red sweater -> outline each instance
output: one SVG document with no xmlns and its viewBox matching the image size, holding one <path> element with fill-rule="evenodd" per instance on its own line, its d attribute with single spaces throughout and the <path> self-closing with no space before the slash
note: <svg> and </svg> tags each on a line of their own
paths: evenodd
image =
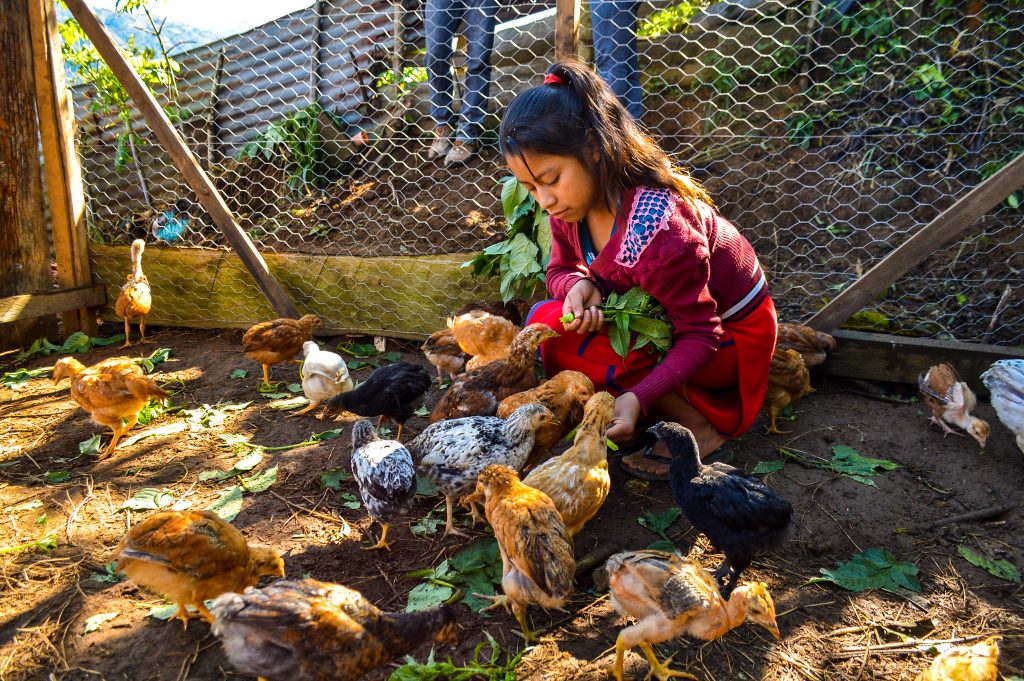
<svg viewBox="0 0 1024 681">
<path fill-rule="evenodd" d="M 666 309 L 674 330 L 673 343 L 662 362 L 632 390 L 645 413 L 652 402 L 667 393 L 677 391 L 714 355 L 723 332 L 722 319 L 738 315 L 765 283 L 753 248 L 732 224 L 704 203 L 695 212 L 673 192 L 663 189 L 637 188 L 626 193 L 620 212 L 621 221 L 606 245 L 587 268 L 580 244 L 578 224 L 551 219 L 553 241 L 546 286 L 554 297 L 562 301 L 571 287 L 582 277 L 594 278 L 605 296 L 611 291 L 624 292 L 636 285 L 659 301 Z"/>
</svg>

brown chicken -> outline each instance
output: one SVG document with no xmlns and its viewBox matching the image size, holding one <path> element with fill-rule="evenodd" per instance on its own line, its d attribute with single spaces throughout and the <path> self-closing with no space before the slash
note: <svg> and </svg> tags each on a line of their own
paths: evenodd
<svg viewBox="0 0 1024 681">
<path fill-rule="evenodd" d="M 779 323 L 776 347 L 784 349 L 793 349 L 800 353 L 804 361 L 805 366 L 809 368 L 824 363 L 828 352 L 835 348 L 836 342 L 833 336 L 802 325 Z"/>
<path fill-rule="evenodd" d="M 294 358 L 303 348 L 303 344 L 311 339 L 314 329 L 322 325 L 320 318 L 315 315 L 308 314 L 298 319 L 280 318 L 272 321 L 259 323 L 249 328 L 242 337 L 243 350 L 248 357 L 262 365 L 264 383 L 269 382 L 269 367 L 276 364 L 287 361 L 298 363 Z"/>
<path fill-rule="evenodd" d="M 918 379 L 919 388 L 925 402 L 931 410 L 931 422 L 936 424 L 947 434 L 956 433 L 949 425 L 954 425 L 964 430 L 984 448 L 989 434 L 989 424 L 969 413 L 976 407 L 976 398 L 972 390 L 960 378 L 955 368 L 947 363 L 940 363 L 933 366 Z"/>
<path fill-rule="evenodd" d="M 614 417 L 615 400 L 608 392 L 598 392 L 588 400 L 572 446 L 563 453 L 542 463 L 523 479 L 523 483 L 545 493 L 555 505 L 570 535 L 576 535 L 597 512 L 608 496 L 610 483 L 607 460 L 607 442 L 605 431 Z"/>
<path fill-rule="evenodd" d="M 56 363 L 53 373 L 53 382 L 58 385 L 66 376 L 71 380 L 71 398 L 90 414 L 96 423 L 112 429 L 112 440 L 99 458 L 103 459 L 112 454 L 120 438 L 137 424 L 140 413 L 152 398 L 166 399 L 169 395 L 150 378 L 145 376 L 141 368 L 131 359 L 122 357 L 110 358 L 88 368 L 73 357 L 65 357 Z"/>
<path fill-rule="evenodd" d="M 130 322 L 138 321 L 140 329 L 140 342 L 145 342 L 145 323 L 152 306 L 151 288 L 148 279 L 143 273 L 141 261 L 146 242 L 141 239 L 136 239 L 131 246 L 132 271 L 121 290 L 115 305 L 115 313 L 124 319 L 125 339 L 123 347 L 130 347 Z"/>
<path fill-rule="evenodd" d="M 279 580 L 261 589 L 249 588 L 243 593 L 224 593 L 210 606 L 215 619 L 213 631 L 221 640 L 228 658 L 239 670 L 272 681 L 354 681 L 427 643 L 456 643 L 455 615 L 449 606 L 419 612 L 383 613 L 358 592 L 340 585 L 305 579 L 300 581 Z"/>
<path fill-rule="evenodd" d="M 747 620 L 765 627 L 774 637 L 779 638 L 774 603 L 764 583 L 746 583 L 735 589 L 728 600 L 723 599 L 713 577 L 697 563 L 677 554 L 650 550 L 614 554 L 606 564 L 612 604 L 621 615 L 634 618 L 638 622 L 621 630 L 616 641 L 616 656 L 612 672 L 615 679 L 622 681 L 624 651 L 640 645 L 650 665 L 650 674 L 660 681 L 675 677 L 697 680 L 696 676 L 669 669 L 671 657 L 663 663 L 658 660 L 650 644 L 665 642 L 685 634 L 706 641 L 715 640 Z"/>
<path fill-rule="evenodd" d="M 522 483 L 514 469 L 501 465 L 489 465 L 477 478 L 477 495 L 483 499 L 486 517 L 493 530 L 498 543 L 503 565 L 503 596 L 491 597 L 495 602 L 488 609 L 500 606 L 509 606 L 522 628 L 524 638 L 529 642 L 535 639 L 528 626 L 526 612 L 529 604 L 537 604 L 546 609 L 560 608 L 572 593 L 575 571 L 572 540 L 554 504 L 546 494 Z"/>
<path fill-rule="evenodd" d="M 781 410 L 813 391 L 810 382 L 810 374 L 800 354 L 796 350 L 779 348 L 777 347 L 770 362 L 769 379 L 765 400 L 769 413 L 770 424 L 767 433 L 784 434 L 789 431 L 780 431 L 777 426 L 777 419 Z"/>
<path fill-rule="evenodd" d="M 189 617 L 186 606 L 194 606 L 203 618 L 212 622 L 212 617 L 203 602 L 227 592 L 238 591 L 255 584 L 263 574 L 284 577 L 284 565 L 280 555 L 275 549 L 259 546 L 249 546 L 241 532 L 211 511 L 165 511 L 152 514 L 130 530 L 120 543 L 117 558 L 119 570 L 138 584 L 158 593 L 166 595 L 179 606 L 175 616 L 187 624 Z"/>
<path fill-rule="evenodd" d="M 442 383 L 446 373 L 453 382 L 456 376 L 464 367 L 470 356 L 461 349 L 451 328 L 445 328 L 434 333 L 425 341 L 421 347 L 427 359 L 438 371 L 438 382 Z"/>
<path fill-rule="evenodd" d="M 559 335 L 545 324 L 533 324 L 520 331 L 514 339 L 508 356 L 475 370 L 459 376 L 436 404 L 429 422 L 478 415 L 496 415 L 499 403 L 508 396 L 536 387 L 537 381 L 534 365 L 536 351 L 543 341 Z"/>
<path fill-rule="evenodd" d="M 583 415 L 584 406 L 594 393 L 594 387 L 590 379 L 581 372 L 568 370 L 560 372 L 536 388 L 511 395 L 500 402 L 496 415 L 501 418 L 506 418 L 520 406 L 530 403 L 542 404 L 552 412 L 557 421 L 546 425 L 537 431 L 534 447 L 524 467 L 531 467 L 543 461 L 547 453 L 579 423 Z"/>
<path fill-rule="evenodd" d="M 449 320 L 449 325 L 456 340 L 462 350 L 472 358 L 466 363 L 467 372 L 482 367 L 496 360 L 506 357 L 517 331 L 516 327 L 507 319 L 478 309 Z"/>
<path fill-rule="evenodd" d="M 1000 636 L 991 636 L 986 639 L 971 645 L 956 646 L 945 651 L 935 658 L 929 668 L 925 670 L 917 677 L 915 681 L 997 681 L 997 673 Z"/>
<path fill-rule="evenodd" d="M 531 306 L 529 302 L 522 299 L 514 299 L 504 303 L 500 301 L 476 302 L 465 304 L 452 313 L 453 318 L 475 310 L 479 310 L 508 319 L 517 327 L 522 326 L 524 315 L 528 312 Z"/>
</svg>

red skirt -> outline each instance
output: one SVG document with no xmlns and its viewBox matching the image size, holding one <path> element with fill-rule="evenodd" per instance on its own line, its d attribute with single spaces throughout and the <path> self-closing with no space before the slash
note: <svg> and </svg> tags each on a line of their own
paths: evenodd
<svg viewBox="0 0 1024 681">
<path fill-rule="evenodd" d="M 770 295 L 739 319 L 723 321 L 724 332 L 718 349 L 709 361 L 678 392 L 727 438 L 739 437 L 750 428 L 762 406 L 767 389 L 769 368 L 777 334 L 777 315 Z M 592 380 L 597 390 L 605 390 L 616 396 L 627 391 L 645 378 L 658 361 L 657 355 L 645 349 L 630 352 L 624 359 L 612 349 L 607 330 L 585 335 L 565 331 L 559 319 L 562 314 L 562 301 L 551 300 L 538 303 L 530 312 L 527 323 L 544 323 L 562 335 L 545 342 L 540 348 L 546 376 L 551 376 L 562 370 L 579 370 Z"/>
</svg>

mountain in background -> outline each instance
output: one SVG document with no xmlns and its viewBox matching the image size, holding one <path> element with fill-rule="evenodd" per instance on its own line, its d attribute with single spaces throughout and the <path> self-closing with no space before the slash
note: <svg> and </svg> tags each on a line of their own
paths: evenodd
<svg viewBox="0 0 1024 681">
<path fill-rule="evenodd" d="M 121 13 L 101 8 L 93 8 L 95 13 L 120 46 L 126 46 L 129 36 L 134 36 L 135 46 L 153 49 L 156 54 L 160 54 L 159 43 L 150 31 L 149 23 L 141 10 L 136 13 Z M 209 43 L 221 37 L 215 33 L 188 25 L 166 21 L 162 27 L 161 35 L 168 52 L 172 55 Z M 70 12 L 58 4 L 57 13 L 58 22 L 71 18 Z M 160 17 L 154 16 L 159 26 Z"/>
</svg>

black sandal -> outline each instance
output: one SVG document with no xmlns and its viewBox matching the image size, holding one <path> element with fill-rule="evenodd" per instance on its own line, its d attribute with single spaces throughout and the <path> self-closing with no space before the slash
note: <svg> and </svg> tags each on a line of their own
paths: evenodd
<svg viewBox="0 0 1024 681">
<path fill-rule="evenodd" d="M 649 445 L 642 450 L 631 455 L 624 457 L 620 460 L 623 471 L 629 476 L 648 481 L 669 481 L 669 466 L 670 458 L 657 455 L 653 450 L 654 445 Z M 730 441 L 723 444 L 717 449 L 701 461 L 705 464 L 710 464 L 715 462 L 730 463 L 735 457 L 735 441 Z M 639 456 L 645 460 L 659 463 L 658 470 L 643 470 L 632 465 L 626 460 L 631 456 Z"/>
</svg>

